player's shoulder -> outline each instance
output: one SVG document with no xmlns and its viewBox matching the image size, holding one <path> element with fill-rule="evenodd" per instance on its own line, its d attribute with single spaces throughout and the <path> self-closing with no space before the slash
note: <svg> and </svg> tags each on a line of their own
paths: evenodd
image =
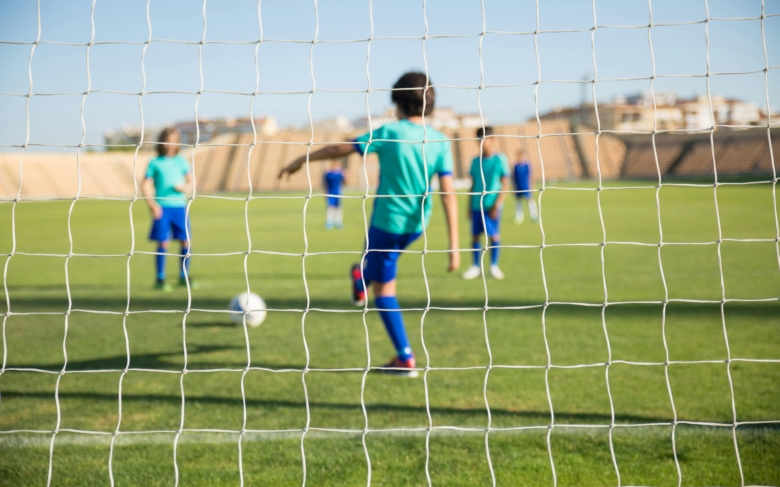
<svg viewBox="0 0 780 487">
<path fill-rule="evenodd" d="M 449 142 L 449 138 L 442 132 L 434 128 L 427 125 L 426 130 L 426 138 L 429 140 L 441 141 L 445 141 Z"/>
<path fill-rule="evenodd" d="M 190 164 L 187 158 L 179 154 L 177 154 L 174 159 L 175 159 L 176 164 L 177 164 L 183 169 L 188 171 L 190 167 Z"/>
<path fill-rule="evenodd" d="M 156 156 L 152 158 L 148 162 L 147 166 L 148 168 L 155 169 L 159 168 L 162 160 L 163 160 L 163 156 Z"/>
</svg>

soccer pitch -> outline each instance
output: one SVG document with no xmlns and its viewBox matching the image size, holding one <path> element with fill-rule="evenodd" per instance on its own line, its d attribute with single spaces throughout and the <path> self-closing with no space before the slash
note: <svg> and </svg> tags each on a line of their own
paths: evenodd
<svg viewBox="0 0 780 487">
<path fill-rule="evenodd" d="M 492 352 L 487 391 L 492 430 L 487 437 L 497 485 L 553 486 L 552 457 L 558 486 L 618 486 L 611 445 L 622 485 L 677 486 L 677 460 L 683 485 L 740 485 L 740 474 L 731 426 L 733 419 L 721 303 L 718 231 L 712 187 L 664 186 L 659 190 L 663 241 L 707 244 L 662 246 L 661 255 L 670 301 L 662 328 L 664 289 L 658 258 L 659 229 L 655 183 L 619 181 L 619 185 L 647 187 L 600 193 L 606 239 L 604 266 L 609 302 L 632 302 L 604 307 L 601 246 L 554 246 L 575 243 L 599 244 L 603 238 L 596 191 L 570 191 L 592 183 L 569 183 L 543 192 L 544 266 L 548 299 L 542 279 L 539 224 L 512 225 L 511 203 L 503 216 L 502 244 L 538 247 L 502 249 L 501 265 L 507 276 L 504 281 L 487 280 L 488 307 L 528 307 L 523 309 L 449 310 L 440 308 L 482 308 L 486 305 L 485 284 L 447 274 L 445 253 L 426 254 L 424 278 L 420 253 L 401 257 L 398 298 L 403 308 L 434 308 L 403 313 L 419 367 L 443 368 L 427 372 L 428 408 L 423 378 L 411 379 L 368 373 L 364 398 L 370 432 L 365 436 L 373 485 L 427 485 L 426 464 L 434 485 L 491 485 L 491 469 L 484 444 L 488 418 L 483 389 Z M 250 286 L 274 309 L 261 327 L 248 329 L 252 368 L 245 376 L 246 426 L 239 468 L 238 433 L 244 425 L 241 380 L 248 361 L 244 330 L 231 325 L 227 315 L 195 310 L 186 315 L 187 374 L 183 378 L 180 373 L 185 361 L 182 321 L 189 297 L 181 287 L 168 294 L 153 290 L 153 257 L 139 254 L 130 259 L 130 311 L 171 310 L 167 313 L 131 313 L 125 322 L 132 369 L 123 379 L 120 432 L 158 431 L 152 434 L 117 436 L 111 467 L 116 485 L 173 485 L 175 477 L 174 442 L 184 409 L 184 430 L 220 430 L 182 433 L 175 453 L 180 485 L 238 485 L 242 469 L 245 485 L 300 485 L 305 477 L 300 441 L 304 427 L 306 485 L 366 485 L 368 472 L 361 432 L 366 425 L 361 402 L 362 371 L 320 370 L 366 367 L 368 357 L 362 313 L 327 312 L 350 309 L 348 269 L 360 255 L 334 254 L 294 257 L 254 253 L 246 261 Z M 68 254 L 68 202 L 20 202 L 16 207 L 16 251 L 7 268 L 7 289 L 13 314 L 5 322 L 5 372 L 0 375 L 0 430 L 53 430 L 58 422 L 54 388 L 64 361 L 65 311 L 69 308 L 63 258 L 22 253 Z M 59 382 L 60 429 L 103 431 L 108 435 L 57 433 L 52 456 L 52 485 L 108 485 L 111 433 L 117 429 L 120 373 L 128 364 L 122 314 L 127 306 L 127 257 L 75 257 L 68 260 L 69 286 L 73 310 L 109 310 L 120 314 L 70 313 L 67 330 L 67 372 L 110 369 L 103 373 L 65 373 Z M 244 201 L 198 198 L 191 205 L 193 253 L 232 255 L 193 257 L 191 273 L 201 286 L 192 292 L 191 309 L 223 311 L 231 297 L 245 289 L 243 252 L 248 248 Z M 247 212 L 252 249 L 276 252 L 361 252 L 364 238 L 362 199 L 346 199 L 344 231 L 324 231 L 324 198 L 313 197 L 306 208 L 306 250 L 303 222 L 305 200 L 281 193 L 249 202 Z M 775 242 L 724 241 L 720 247 L 726 299 L 779 298 L 780 280 Z M 72 251 L 77 254 L 128 254 L 132 248 L 128 202 L 79 200 L 71 213 Z M 727 302 L 722 309 L 732 359 L 780 359 L 780 302 Z M 776 239 L 772 184 L 718 187 L 719 214 L 723 239 Z M 730 365 L 737 422 L 780 420 L 780 362 L 734 361 Z M 51 433 L 0 434 L 0 485 L 46 485 L 49 467 Z M 780 485 L 780 429 L 771 425 L 740 424 L 735 430 L 745 485 Z M 376 312 L 366 314 L 371 366 L 381 366 L 395 353 Z M 150 215 L 141 200 L 133 206 L 136 251 L 154 251 L 147 239 Z M 438 197 L 428 234 L 428 249 L 445 249 L 446 235 Z M 11 253 L 11 203 L 0 204 L 0 253 Z M 464 196 L 461 200 L 461 248 L 469 245 Z M 169 281 L 177 274 L 178 258 L 169 258 Z M 20 372 L 12 368 L 35 368 L 56 373 Z M 544 312 L 545 300 L 597 305 L 550 304 Z M 426 427 L 434 425 L 426 454 Z M 553 423 L 545 383 L 548 374 Z M 610 431 L 612 398 L 616 427 Z M 676 454 L 672 450 L 674 410 Z M 665 370 L 675 403 L 670 403 Z M 462 270 L 472 258 L 464 252 Z M 422 238 L 411 249 L 423 249 Z"/>
</svg>

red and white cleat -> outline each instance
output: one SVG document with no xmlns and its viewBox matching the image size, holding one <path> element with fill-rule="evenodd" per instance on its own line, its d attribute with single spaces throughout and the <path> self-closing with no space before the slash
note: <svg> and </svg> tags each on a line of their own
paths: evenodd
<svg viewBox="0 0 780 487">
<path fill-rule="evenodd" d="M 396 356 L 392 361 L 380 368 L 380 372 L 389 374 L 415 378 L 419 376 L 419 372 L 415 370 L 416 366 L 415 358 L 413 357 L 406 360 L 403 360 Z"/>
<path fill-rule="evenodd" d="M 359 264 L 353 264 L 353 265 L 350 271 L 350 275 L 352 280 L 352 290 L 351 301 L 353 305 L 360 307 L 365 306 L 366 300 L 366 293 L 362 279 L 362 270 Z"/>
</svg>

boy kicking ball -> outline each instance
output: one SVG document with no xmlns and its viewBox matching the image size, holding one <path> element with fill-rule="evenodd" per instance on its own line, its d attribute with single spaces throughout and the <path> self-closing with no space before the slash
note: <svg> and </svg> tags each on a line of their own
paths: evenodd
<svg viewBox="0 0 780 487">
<path fill-rule="evenodd" d="M 186 256 L 189 249 L 189 242 L 188 238 L 189 222 L 186 217 L 187 194 L 192 190 L 192 176 L 190 166 L 187 160 L 178 154 L 180 136 L 175 128 L 166 128 L 160 135 L 157 146 L 158 156 L 149 162 L 142 186 L 142 190 L 147 202 L 153 218 L 149 239 L 158 242 L 156 261 L 156 288 L 169 293 L 172 289 L 171 285 L 166 283 L 166 255 L 171 237 L 181 242 L 181 267 L 179 284 L 186 287 L 185 270 L 189 274 L 189 260 Z M 190 279 L 189 284 L 192 289 L 196 289 L 199 285 Z"/>
<path fill-rule="evenodd" d="M 496 279 L 503 279 L 504 275 L 498 266 L 500 238 L 500 219 L 504 200 L 509 187 L 509 178 L 510 172 L 507 158 L 503 153 L 495 152 L 492 126 L 477 129 L 476 136 L 481 139 L 482 154 L 473 159 L 470 172 L 470 176 L 472 180 L 471 193 L 479 193 L 470 196 L 469 215 L 471 220 L 473 257 L 473 264 L 463 273 L 463 278 L 469 280 L 481 276 L 480 257 L 481 244 L 480 239 L 483 234 L 487 233 L 491 247 L 491 262 L 489 270 L 491 276 Z M 488 192 L 483 198 L 483 190 Z"/>
<path fill-rule="evenodd" d="M 398 121 L 389 123 L 348 143 L 330 146 L 313 152 L 308 156 L 310 162 L 344 157 L 354 152 L 361 154 L 374 153 L 378 155 L 380 168 L 379 183 L 366 244 L 367 252 L 363 268 L 355 264 L 351 271 L 354 305 L 365 306 L 366 292 L 363 283 L 372 284 L 375 296 L 375 304 L 398 355 L 382 368 L 384 372 L 411 377 L 417 377 L 415 358 L 410 346 L 396 294 L 397 263 L 401 252 L 419 237 L 429 222 L 432 206 L 432 197 L 421 196 L 429 190 L 432 177 L 438 174 L 449 237 L 449 272 L 456 270 L 461 262 L 458 250 L 458 211 L 452 173 L 453 163 L 450 144 L 445 135 L 427 125 L 423 127 L 423 115 L 430 116 L 434 108 L 435 92 L 426 75 L 418 72 L 408 72 L 394 84 L 391 98 L 396 107 Z M 307 157 L 303 156 L 295 160 L 281 171 L 279 176 L 296 173 L 305 163 Z"/>
<path fill-rule="evenodd" d="M 515 209 L 515 224 L 522 224 L 524 220 L 523 199 L 527 202 L 530 217 L 533 222 L 538 222 L 538 213 L 535 199 L 532 190 L 531 166 L 522 148 L 517 151 L 517 161 L 513 169 L 513 177 L 515 189 L 516 202 Z"/>
<path fill-rule="evenodd" d="M 332 162 L 330 170 L 324 174 L 323 181 L 326 192 L 327 205 L 326 214 L 326 229 L 330 230 L 334 228 L 343 229 L 343 210 L 341 206 L 341 198 L 337 197 L 342 194 L 342 185 L 346 184 L 346 179 L 343 173 L 343 167 L 341 161 L 336 160 Z"/>
</svg>

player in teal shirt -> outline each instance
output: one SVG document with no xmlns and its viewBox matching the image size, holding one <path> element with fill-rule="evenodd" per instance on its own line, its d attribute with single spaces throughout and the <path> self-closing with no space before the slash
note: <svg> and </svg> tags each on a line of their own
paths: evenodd
<svg viewBox="0 0 780 487">
<path fill-rule="evenodd" d="M 353 302 L 359 306 L 365 306 L 366 292 L 363 283 L 373 285 L 376 306 L 398 355 L 380 370 L 416 378 L 418 373 L 396 296 L 396 282 L 397 262 L 402 250 L 419 237 L 429 222 L 432 206 L 432 196 L 422 197 L 430 190 L 431 178 L 438 175 L 449 236 L 449 272 L 459 268 L 457 203 L 452 174 L 453 164 L 450 143 L 442 132 L 423 124 L 424 116 L 431 116 L 435 101 L 435 91 L 424 73 L 410 72 L 403 75 L 394 85 L 391 97 L 397 108 L 398 121 L 387 124 L 348 143 L 328 146 L 309 154 L 308 160 L 312 162 L 343 157 L 355 152 L 363 155 L 374 153 L 378 154 L 380 169 L 379 183 L 366 244 L 367 252 L 363 268 L 356 264 L 351 269 L 353 288 Z M 306 156 L 302 156 L 280 171 L 280 177 L 298 172 L 306 162 Z"/>
<path fill-rule="evenodd" d="M 478 193 L 470 195 L 469 215 L 471 219 L 473 258 L 473 264 L 463 274 L 464 279 L 473 279 L 481 275 L 480 258 L 481 245 L 480 238 L 486 233 L 490 240 L 491 252 L 491 263 L 489 269 L 490 275 L 497 279 L 503 279 L 504 275 L 498 265 L 498 261 L 500 246 L 500 218 L 506 193 L 509 189 L 509 182 L 510 170 L 507 157 L 502 153 L 494 151 L 493 127 L 478 128 L 476 135 L 481 141 L 482 154 L 473 159 L 470 171 L 470 175 L 472 180 L 471 193 Z"/>
<path fill-rule="evenodd" d="M 176 129 L 169 128 L 162 131 L 157 144 L 158 156 L 149 162 L 142 187 L 143 192 L 153 218 L 149 239 L 158 242 L 156 257 L 156 287 L 167 292 L 172 289 L 170 285 L 165 283 L 166 272 L 165 268 L 166 254 L 171 238 L 181 241 L 181 256 L 180 285 L 186 286 L 189 269 L 189 239 L 190 227 L 186 214 L 187 198 L 186 193 L 192 189 L 192 176 L 190 166 L 187 160 L 178 154 L 180 137 Z M 189 279 L 190 288 L 197 288 L 197 283 Z"/>
</svg>

